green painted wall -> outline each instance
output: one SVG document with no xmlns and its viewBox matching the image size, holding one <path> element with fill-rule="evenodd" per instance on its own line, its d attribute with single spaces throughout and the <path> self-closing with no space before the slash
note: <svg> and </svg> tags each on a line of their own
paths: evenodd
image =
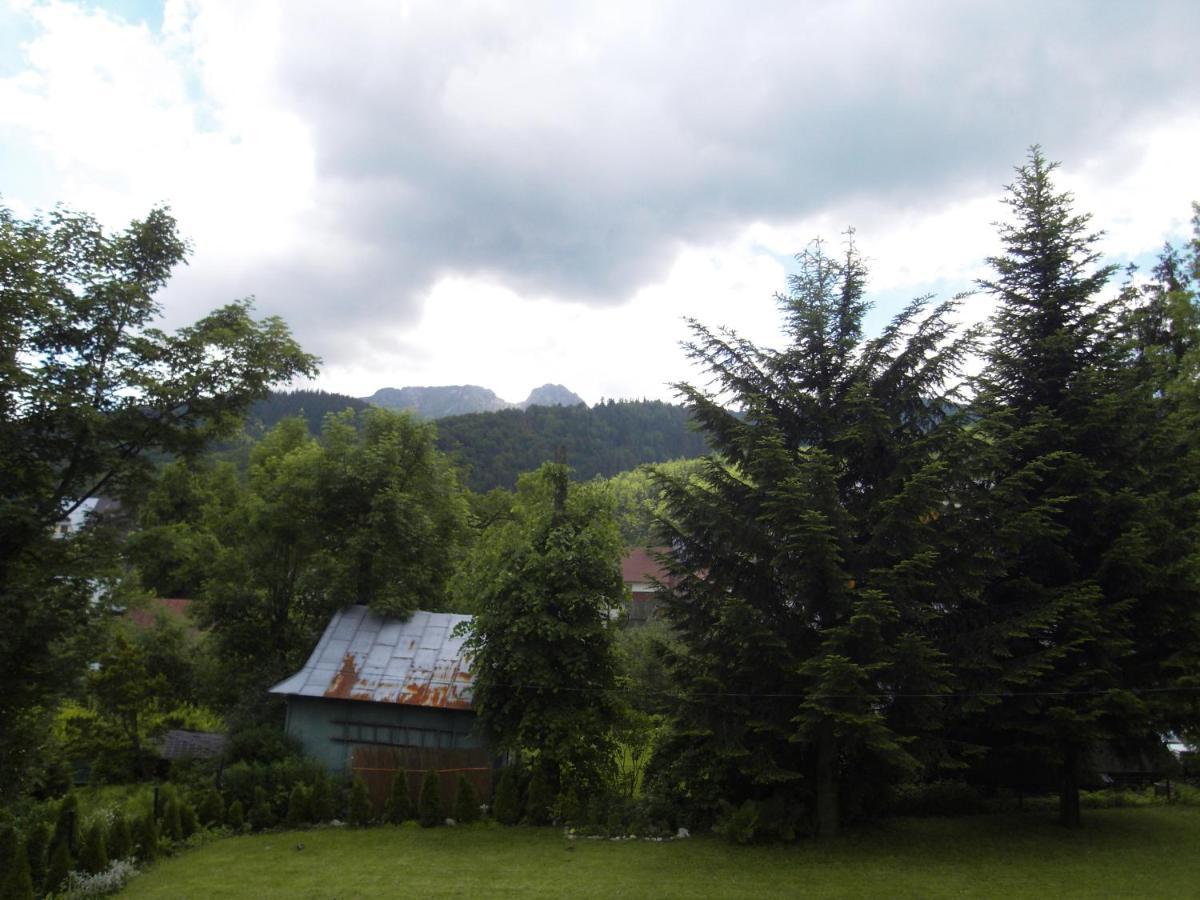
<svg viewBox="0 0 1200 900">
<path fill-rule="evenodd" d="M 475 732 L 475 715 L 469 711 L 336 699 L 291 696 L 287 698 L 287 732 L 300 740 L 307 755 L 319 760 L 334 774 L 345 774 L 349 772 L 353 747 L 357 744 L 436 747 L 459 749 L 486 747 L 482 737 Z"/>
</svg>

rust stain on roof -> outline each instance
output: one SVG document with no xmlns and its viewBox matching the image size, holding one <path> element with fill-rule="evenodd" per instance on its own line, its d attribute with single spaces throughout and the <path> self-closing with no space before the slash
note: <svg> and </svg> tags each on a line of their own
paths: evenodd
<svg viewBox="0 0 1200 900">
<path fill-rule="evenodd" d="M 353 698 L 353 690 L 359 679 L 359 673 L 354 653 L 346 652 L 341 667 L 334 677 L 328 689 L 324 692 L 324 696 L 336 698 L 349 699 Z"/>
</svg>

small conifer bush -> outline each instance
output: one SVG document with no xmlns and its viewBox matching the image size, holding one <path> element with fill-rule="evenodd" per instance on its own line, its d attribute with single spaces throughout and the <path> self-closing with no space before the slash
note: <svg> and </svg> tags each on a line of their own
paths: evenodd
<svg viewBox="0 0 1200 900">
<path fill-rule="evenodd" d="M 97 874 L 105 870 L 108 866 L 109 859 L 103 826 L 98 822 L 91 825 L 87 830 L 84 837 L 77 867 L 88 874 Z"/>
<path fill-rule="evenodd" d="M 370 824 L 371 814 L 371 807 L 365 784 L 360 777 L 355 777 L 351 785 L 348 802 L 348 819 L 351 825 L 362 827 Z"/>
<path fill-rule="evenodd" d="M 539 766 L 533 773 L 528 789 L 526 803 L 526 820 L 533 825 L 545 825 L 551 822 L 551 808 L 554 798 L 547 778 L 543 769 Z"/>
<path fill-rule="evenodd" d="M 205 827 L 214 827 L 223 823 L 225 814 L 224 803 L 220 794 L 215 788 L 210 788 L 202 798 L 197 811 L 199 822 Z"/>
<path fill-rule="evenodd" d="M 152 810 L 139 818 L 136 839 L 136 850 L 138 859 L 144 862 L 153 861 L 158 855 L 159 832 L 157 822 Z"/>
<path fill-rule="evenodd" d="M 123 812 L 114 817 L 109 829 L 107 843 L 110 860 L 126 859 L 133 854 L 133 840 L 128 818 Z"/>
<path fill-rule="evenodd" d="M 34 889 L 37 896 L 41 896 L 41 889 L 44 882 L 47 869 L 50 838 L 51 833 L 48 825 L 44 822 L 36 822 L 29 831 L 26 844 L 27 857 Z"/>
<path fill-rule="evenodd" d="M 403 770 L 396 773 L 388 801 L 386 812 L 386 820 L 396 825 L 413 818 L 413 810 L 408 788 L 407 774 Z"/>
<path fill-rule="evenodd" d="M 262 830 L 272 827 L 275 823 L 275 817 L 264 788 L 258 785 L 254 791 L 255 801 L 247 817 L 251 828 L 256 831 Z"/>
<path fill-rule="evenodd" d="M 496 820 L 500 823 L 506 825 L 516 825 L 520 820 L 522 811 L 516 771 L 514 767 L 509 766 L 502 771 L 495 793 L 493 803 L 493 813 Z"/>
<path fill-rule="evenodd" d="M 313 823 L 330 822 L 335 816 L 335 804 L 329 779 L 323 775 L 319 775 L 314 781 L 311 795 L 312 819 Z"/>
<path fill-rule="evenodd" d="M 433 827 L 440 824 L 445 819 L 440 780 L 437 772 L 431 769 L 424 776 L 421 784 L 418 805 L 418 816 L 419 824 L 423 827 Z"/>
<path fill-rule="evenodd" d="M 51 842 L 51 855 L 60 843 L 66 843 L 69 856 L 73 859 L 79 850 L 80 842 L 78 800 L 74 793 L 68 793 L 61 802 Z"/>
<path fill-rule="evenodd" d="M 293 788 L 290 795 L 286 817 L 287 824 L 292 827 L 297 827 L 308 824 L 312 818 L 312 806 L 310 793 L 306 785 L 298 782 Z"/>
<path fill-rule="evenodd" d="M 66 840 L 61 840 L 55 843 L 50 855 L 44 886 L 45 894 L 55 894 L 62 890 L 73 867 L 73 862 Z"/>
<path fill-rule="evenodd" d="M 570 825 L 576 825 L 581 823 L 583 816 L 583 807 L 573 784 L 558 798 L 558 811 L 563 822 Z"/>
<path fill-rule="evenodd" d="M 239 832 L 244 829 L 245 821 L 245 816 L 243 804 L 240 800 L 234 800 L 229 806 L 226 812 L 225 822 L 234 832 Z"/>
<path fill-rule="evenodd" d="M 480 816 L 480 797 L 474 783 L 463 774 L 460 774 L 457 785 L 454 809 L 454 819 L 461 824 L 468 824 L 478 821 Z"/>
<path fill-rule="evenodd" d="M 164 804 L 161 827 L 162 835 L 173 842 L 181 840 L 183 836 L 183 832 L 179 807 L 179 800 L 173 796 L 168 798 Z"/>
<path fill-rule="evenodd" d="M 31 874 L 26 843 L 18 838 L 14 831 L 11 845 L 5 850 L 6 856 L 10 851 L 12 856 L 0 862 L 0 900 L 31 900 L 35 897 L 33 880 Z"/>
<path fill-rule="evenodd" d="M 182 838 L 186 839 L 195 833 L 199 827 L 196 812 L 191 803 L 186 800 L 182 800 L 179 805 L 179 814 Z"/>
</svg>

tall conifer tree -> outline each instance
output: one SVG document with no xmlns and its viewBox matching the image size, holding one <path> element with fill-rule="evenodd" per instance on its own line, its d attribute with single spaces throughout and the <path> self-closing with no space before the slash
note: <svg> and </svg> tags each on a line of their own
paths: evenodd
<svg viewBox="0 0 1200 900">
<path fill-rule="evenodd" d="M 866 270 L 851 238 L 842 258 L 829 257 L 818 242 L 797 257 L 800 267 L 780 303 L 788 345 L 781 351 L 760 348 L 730 332 L 714 332 L 694 321 L 690 356 L 711 374 L 713 390 L 678 385 L 715 451 L 698 477 L 660 475 L 667 511 L 660 521 L 673 581 L 665 606 L 686 650 L 671 659 L 682 702 L 674 737 L 656 757 L 656 778 L 702 808 L 718 801 L 783 800 L 789 809 L 806 803 L 820 835 L 832 836 L 844 817 L 867 809 L 882 785 L 941 762 L 936 733 L 948 675 L 932 636 L 949 580 L 934 577 L 950 565 L 941 522 L 955 484 L 953 388 L 969 340 L 957 337 L 949 320 L 955 301 L 931 308 L 925 298 L 912 303 L 875 339 L 863 342 Z"/>
</svg>

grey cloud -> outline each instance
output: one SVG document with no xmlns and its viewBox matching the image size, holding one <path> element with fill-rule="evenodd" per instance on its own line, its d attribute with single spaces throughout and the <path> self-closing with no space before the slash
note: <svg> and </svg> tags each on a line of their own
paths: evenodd
<svg viewBox="0 0 1200 900">
<path fill-rule="evenodd" d="M 301 319 L 337 331 L 379 315 L 410 323 L 431 283 L 444 274 L 484 275 L 522 292 L 603 305 L 621 303 L 642 285 L 664 275 L 680 245 L 729 237 L 751 221 L 786 222 L 859 198 L 894 207 L 918 207 L 1003 182 L 1032 141 L 1068 162 L 1087 160 L 1138 128 L 1200 96 L 1200 73 L 1190 65 L 1200 14 L 1192 3 L 875 3 L 681 4 L 602 5 L 582 13 L 572 4 L 416 4 L 406 17 L 395 4 L 349 5 L 330 18 L 327 4 L 287 3 L 282 84 L 288 102 L 315 130 L 323 226 L 363 250 L 363 260 L 348 273 L 318 255 L 295 269 L 264 273 L 265 289 L 286 295 Z"/>
</svg>

